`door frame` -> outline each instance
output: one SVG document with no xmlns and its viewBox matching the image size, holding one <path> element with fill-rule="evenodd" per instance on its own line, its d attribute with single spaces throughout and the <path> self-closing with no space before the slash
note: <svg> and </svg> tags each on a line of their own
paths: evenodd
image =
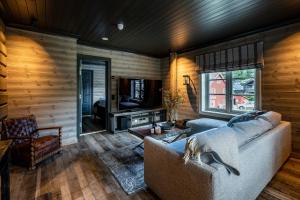
<svg viewBox="0 0 300 200">
<path fill-rule="evenodd" d="M 109 114 L 111 111 L 111 58 L 110 58 L 95 56 L 81 54 L 77 54 L 77 137 L 79 138 L 82 132 L 82 115 L 81 100 L 82 102 L 81 93 L 82 82 L 81 69 L 81 64 L 83 60 L 95 63 L 101 63 L 105 62 L 106 64 L 106 74 L 105 78 L 106 88 L 105 87 L 106 95 L 106 128 L 108 131 L 109 127 Z"/>
<path fill-rule="evenodd" d="M 91 91 L 90 106 L 90 113 L 88 114 L 92 115 L 93 113 L 93 99 L 94 91 L 93 93 L 94 85 L 93 83 L 94 79 L 94 71 L 89 69 L 81 69 L 81 71 L 82 72 L 84 70 L 92 72 L 91 73 Z M 82 76 L 83 78 L 82 73 L 81 74 L 81 84 L 82 82 Z M 83 91 L 80 91 L 81 94 Z"/>
</svg>

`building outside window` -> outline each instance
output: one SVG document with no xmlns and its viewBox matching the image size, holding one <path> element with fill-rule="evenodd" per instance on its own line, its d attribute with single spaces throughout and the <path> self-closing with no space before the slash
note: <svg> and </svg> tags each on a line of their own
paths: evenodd
<svg viewBox="0 0 300 200">
<path fill-rule="evenodd" d="M 259 69 L 249 69 L 245 70 L 241 70 L 224 72 L 220 72 L 208 73 L 202 74 L 202 105 L 201 112 L 216 112 L 228 114 L 236 114 L 249 111 L 254 110 L 259 108 Z"/>
</svg>

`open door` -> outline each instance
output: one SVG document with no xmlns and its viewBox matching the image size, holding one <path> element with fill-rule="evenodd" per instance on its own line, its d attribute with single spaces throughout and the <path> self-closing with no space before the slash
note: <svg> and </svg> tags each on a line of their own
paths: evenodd
<svg viewBox="0 0 300 200">
<path fill-rule="evenodd" d="M 108 124 L 108 114 L 110 111 L 110 78 L 108 78 L 110 73 L 110 60 L 95 57 L 79 55 L 78 62 L 78 86 L 79 90 L 78 103 L 78 107 L 79 135 L 86 134 L 101 132 L 106 131 Z"/>
</svg>

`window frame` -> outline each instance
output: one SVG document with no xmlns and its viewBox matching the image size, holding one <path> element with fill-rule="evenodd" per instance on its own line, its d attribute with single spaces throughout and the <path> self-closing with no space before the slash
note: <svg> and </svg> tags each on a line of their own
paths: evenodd
<svg viewBox="0 0 300 200">
<path fill-rule="evenodd" d="M 225 80 L 226 80 L 226 86 L 225 101 L 226 107 L 225 109 L 221 109 L 209 108 L 209 73 L 202 74 L 198 75 L 200 76 L 200 82 L 199 80 L 200 88 L 200 102 L 199 109 L 200 107 L 199 113 L 205 115 L 228 118 L 235 116 L 239 114 L 246 113 L 242 111 L 233 110 L 232 101 L 233 95 L 234 97 L 232 90 L 232 73 L 227 73 L 228 72 L 233 72 L 231 71 L 227 71 Z M 255 109 L 260 110 L 261 110 L 261 69 L 255 69 Z"/>
</svg>

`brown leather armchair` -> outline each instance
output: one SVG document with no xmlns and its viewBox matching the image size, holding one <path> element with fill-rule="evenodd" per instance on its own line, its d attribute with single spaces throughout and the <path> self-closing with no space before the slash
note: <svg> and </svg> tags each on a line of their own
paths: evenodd
<svg viewBox="0 0 300 200">
<path fill-rule="evenodd" d="M 38 128 L 35 116 L 31 115 L 29 116 L 11 119 L 5 119 L 2 123 L 3 129 L 1 137 L 1 140 L 6 139 L 12 139 L 13 143 L 11 146 L 11 156 L 14 163 L 27 166 L 31 169 L 35 168 L 36 164 L 53 155 L 61 151 L 61 139 L 62 133 L 61 131 L 62 127 L 56 127 Z M 39 134 L 40 131 L 47 131 L 56 130 L 56 134 L 54 136 L 53 134 L 40 137 Z"/>
</svg>

